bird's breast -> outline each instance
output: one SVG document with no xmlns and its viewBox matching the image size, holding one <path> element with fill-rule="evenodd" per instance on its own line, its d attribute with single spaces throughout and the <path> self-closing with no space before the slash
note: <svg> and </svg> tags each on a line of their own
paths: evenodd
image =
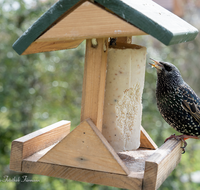
<svg viewBox="0 0 200 190">
<path fill-rule="evenodd" d="M 161 92 L 157 92 L 156 95 L 157 102 L 157 106 L 163 118 L 171 125 L 173 119 L 175 115 L 180 115 L 181 111 L 182 113 L 182 109 L 181 105 L 183 98 L 180 94 L 175 91 L 163 91 Z"/>
</svg>

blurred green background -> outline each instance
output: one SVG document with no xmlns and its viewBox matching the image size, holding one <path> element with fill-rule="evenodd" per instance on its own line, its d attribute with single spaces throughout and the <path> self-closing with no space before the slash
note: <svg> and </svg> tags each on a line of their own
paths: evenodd
<svg viewBox="0 0 200 190">
<path fill-rule="evenodd" d="M 9 163 L 11 146 L 11 142 L 15 139 L 56 122 L 64 119 L 72 121 L 72 127 L 78 126 L 80 119 L 80 112 L 85 49 L 85 41 L 76 49 L 22 56 L 17 55 L 11 46 L 16 40 L 26 29 L 55 3 L 55 0 L 0 0 L 0 105 L 0 190 L 19 190 L 23 189 L 30 190 L 50 189 L 63 190 L 116 190 L 119 188 L 109 187 L 55 178 L 44 176 L 18 173 L 9 170 Z M 166 47 L 156 40 L 149 36 L 135 37 L 133 43 L 146 46 L 148 50 L 147 59 L 147 63 L 150 56 L 156 59 L 174 63 L 180 70 L 184 79 L 196 92 L 200 97 L 200 35 L 194 41 Z M 200 141 L 196 140 L 188 140 L 188 145 L 180 163 L 167 179 L 158 190 L 195 190 L 200 189 Z M 162 145 L 165 138 L 166 138 L 175 132 L 162 118 L 157 109 L 155 96 L 156 78 L 156 71 L 147 64 L 143 100 L 143 115 L 142 124 L 158 146 Z M 200 11 L 199 2 L 194 0 L 183 1 L 183 19 L 200 29 Z M 10 179 L 21 177 L 25 175 L 30 179 L 39 180 L 39 182 L 29 183 L 11 182 L 5 182 L 6 176 Z"/>
</svg>

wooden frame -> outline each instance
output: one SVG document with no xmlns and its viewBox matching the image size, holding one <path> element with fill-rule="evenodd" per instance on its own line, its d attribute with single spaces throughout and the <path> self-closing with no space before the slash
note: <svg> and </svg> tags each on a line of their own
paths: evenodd
<svg viewBox="0 0 200 190">
<path fill-rule="evenodd" d="M 92 40 L 87 40 L 86 43 L 86 50 L 85 59 L 84 74 L 82 92 L 81 117 L 81 121 L 83 121 L 88 118 L 90 118 L 101 132 L 102 130 L 103 113 L 104 99 L 105 87 L 107 64 L 108 43 L 108 39 L 106 38 L 99 38 L 101 39 L 96 39 L 97 46 L 96 44 L 95 48 L 92 44 Z"/>
<path fill-rule="evenodd" d="M 137 190 L 154 190 L 158 188 L 180 161 L 182 149 L 181 148 L 181 142 L 174 140 L 169 140 L 159 148 L 157 146 L 142 126 L 141 129 L 141 141 L 139 150 L 116 153 L 101 133 L 102 129 L 104 99 L 106 75 L 107 60 L 108 42 L 107 38 L 94 39 L 95 43 L 94 45 L 90 39 L 86 41 L 86 49 L 83 88 L 81 116 L 81 123 L 70 133 L 70 121 L 61 121 L 45 128 L 37 131 L 13 141 L 11 150 L 10 169 L 15 171 L 38 174 L 80 181 Z M 135 47 L 136 45 L 130 44 L 130 40 L 127 36 L 123 38 L 118 38 L 116 48 Z"/>
<path fill-rule="evenodd" d="M 10 169 L 15 171 L 31 173 L 63 178 L 136 190 L 154 190 L 158 188 L 180 161 L 181 157 L 181 142 L 176 140 L 169 140 L 159 148 L 157 146 L 145 130 L 141 126 L 141 139 L 140 148 L 135 151 L 116 153 L 101 133 L 102 129 L 104 98 L 107 62 L 108 38 L 113 37 L 118 37 L 118 43 L 115 48 L 124 48 L 124 43 L 128 47 L 132 46 L 130 37 L 126 39 L 126 36 L 132 36 L 149 34 L 168 46 L 169 45 L 192 40 L 197 36 L 198 30 L 179 18 L 156 4 L 155 2 L 147 0 L 109 0 L 111 1 L 99 0 L 92 1 L 86 0 L 59 0 L 30 27 L 12 46 L 18 54 L 22 55 L 77 47 L 82 41 L 86 39 L 86 52 L 84 74 L 81 114 L 81 123 L 70 134 L 70 121 L 64 121 L 59 122 L 13 141 L 11 150 Z M 92 44 L 92 38 L 97 44 Z M 179 28 L 175 27 L 178 23 Z"/>
<path fill-rule="evenodd" d="M 144 148 L 134 151 L 123 152 L 116 154 L 112 148 L 90 119 L 87 119 L 78 126 L 78 131 L 80 132 L 85 131 L 85 135 L 90 134 L 87 138 L 79 135 L 79 143 L 74 145 L 82 157 L 75 155 L 66 157 L 65 147 L 71 145 L 66 143 L 66 138 L 75 142 L 77 140 L 76 131 L 69 133 L 70 122 L 66 121 L 62 121 L 15 140 L 12 143 L 11 157 L 10 164 L 10 169 L 15 171 L 49 176 L 81 181 L 98 184 L 136 190 L 156 190 L 162 183 L 179 162 L 181 158 L 181 141 L 173 140 L 169 140 L 159 148 L 156 150 L 144 149 Z M 93 132 L 93 142 L 101 142 L 99 148 L 91 146 L 89 151 L 85 153 L 85 149 L 81 149 L 79 145 L 83 141 L 85 142 L 91 138 L 91 129 Z M 95 155 L 97 153 L 100 160 L 96 160 L 102 168 L 98 171 L 93 164 L 89 169 L 86 169 L 87 165 L 86 162 L 92 159 L 95 161 L 94 154 L 89 153 L 94 151 Z M 73 159 L 80 164 L 79 167 L 72 167 L 70 163 Z M 57 157 L 52 158 L 56 163 L 43 158 L 48 157 L 52 159 L 49 154 L 57 155 Z M 111 171 L 108 166 L 108 162 L 113 164 L 115 171 Z M 67 158 L 65 163 L 60 163 L 59 157 Z M 102 150 L 103 147 L 106 150 L 103 155 L 97 152 Z M 114 159 L 116 162 L 109 162 L 109 159 Z M 83 125 L 87 125 L 86 129 Z M 69 139 L 68 136 L 72 136 Z M 59 146 L 61 148 L 55 148 Z M 104 161 L 100 159 L 105 159 Z"/>
</svg>

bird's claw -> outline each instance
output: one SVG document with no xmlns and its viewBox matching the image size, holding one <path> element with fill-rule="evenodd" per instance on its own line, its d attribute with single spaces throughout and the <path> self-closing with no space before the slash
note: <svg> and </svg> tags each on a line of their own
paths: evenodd
<svg viewBox="0 0 200 190">
<path fill-rule="evenodd" d="M 164 143 L 170 139 L 175 138 L 176 140 L 176 135 L 174 134 L 169 137 L 165 139 Z"/>
<path fill-rule="evenodd" d="M 180 154 L 184 154 L 185 152 L 185 148 L 181 147 L 182 149 L 182 153 Z"/>
<path fill-rule="evenodd" d="M 180 137 L 179 139 L 183 142 L 184 146 L 181 147 L 183 152 L 181 153 L 184 154 L 185 153 L 185 149 L 187 145 L 187 142 L 184 140 L 185 139 Z"/>
<path fill-rule="evenodd" d="M 182 154 L 186 153 L 185 152 L 185 149 L 187 145 L 187 143 L 184 138 L 184 135 L 181 135 L 177 136 L 174 134 L 172 135 L 166 139 L 165 139 L 164 143 L 165 142 L 170 139 L 182 140 L 181 141 L 183 142 L 183 146 L 179 148 L 182 148 Z"/>
</svg>

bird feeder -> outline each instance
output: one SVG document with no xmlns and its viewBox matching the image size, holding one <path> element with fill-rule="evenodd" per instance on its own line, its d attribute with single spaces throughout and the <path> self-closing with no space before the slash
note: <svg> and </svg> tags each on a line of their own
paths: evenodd
<svg viewBox="0 0 200 190">
<path fill-rule="evenodd" d="M 181 142 L 176 140 L 169 140 L 159 148 L 141 125 L 142 108 L 141 100 L 144 83 L 144 78 L 146 58 L 146 48 L 131 43 L 131 37 L 141 35 L 151 35 L 166 45 L 175 44 L 192 40 L 197 36 L 198 30 L 181 19 L 153 2 L 148 0 L 97 0 L 93 1 L 79 0 L 61 0 L 56 3 L 45 13 L 14 43 L 13 47 L 18 54 L 24 55 L 73 48 L 77 47 L 86 38 L 86 46 L 81 113 L 81 123 L 70 133 L 70 121 L 63 120 L 13 141 L 11 150 L 10 169 L 16 171 L 50 176 L 122 188 L 138 190 L 153 190 L 158 188 L 181 160 Z"/>
</svg>

